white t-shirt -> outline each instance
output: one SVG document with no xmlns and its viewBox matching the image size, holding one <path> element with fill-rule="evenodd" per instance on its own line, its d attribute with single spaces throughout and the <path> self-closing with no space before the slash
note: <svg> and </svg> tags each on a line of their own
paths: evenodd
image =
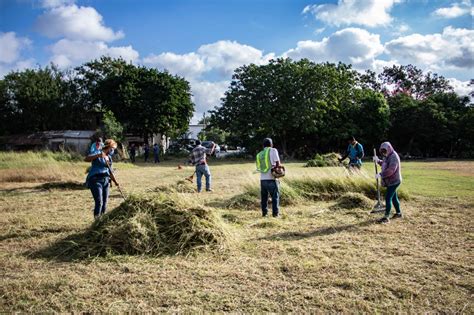
<svg viewBox="0 0 474 315">
<path fill-rule="evenodd" d="M 272 166 L 272 167 L 276 165 L 277 164 L 275 163 L 280 161 L 279 156 L 277 149 L 273 148 L 270 148 L 270 162 Z M 272 180 L 276 179 L 272 176 L 271 172 L 271 168 L 269 171 L 265 173 L 261 173 L 260 178 L 262 180 Z"/>
</svg>

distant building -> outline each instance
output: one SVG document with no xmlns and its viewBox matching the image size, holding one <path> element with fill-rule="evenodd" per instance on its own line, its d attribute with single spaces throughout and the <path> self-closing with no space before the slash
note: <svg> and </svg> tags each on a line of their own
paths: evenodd
<svg viewBox="0 0 474 315">
<path fill-rule="evenodd" d="M 88 150 L 95 132 L 91 130 L 64 130 L 62 131 L 45 131 L 24 135 L 13 135 L 0 137 L 0 149 L 5 150 L 14 150 L 18 151 L 35 150 L 43 150 L 48 149 L 54 151 L 58 151 L 62 150 L 80 153 L 81 154 L 85 154 Z"/>
<path fill-rule="evenodd" d="M 204 124 L 190 124 L 188 130 L 183 136 L 182 138 L 185 139 L 198 139 L 198 134 L 207 126 Z"/>
</svg>

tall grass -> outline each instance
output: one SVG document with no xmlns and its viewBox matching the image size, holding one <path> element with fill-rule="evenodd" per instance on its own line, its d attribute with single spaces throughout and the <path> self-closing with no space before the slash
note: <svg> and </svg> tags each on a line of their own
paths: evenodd
<svg viewBox="0 0 474 315">
<path fill-rule="evenodd" d="M 304 177 L 285 180 L 280 183 L 280 202 L 282 206 L 296 204 L 303 201 L 335 200 L 348 193 L 358 193 L 374 200 L 377 196 L 375 184 L 369 178 L 355 175 L 350 177 L 344 176 L 330 176 L 319 178 Z M 258 184 L 247 184 L 244 188 L 244 192 L 235 196 L 229 200 L 227 207 L 232 208 L 253 209 L 259 206 L 260 198 L 260 188 Z M 402 189 L 398 191 L 400 199 L 408 199 L 409 197 L 406 191 Z M 385 189 L 382 189 L 382 195 Z"/>
<path fill-rule="evenodd" d="M 75 162 L 82 161 L 83 157 L 77 153 L 63 152 L 39 151 L 29 151 L 27 152 L 0 152 L 0 169 L 15 169 L 47 164 L 54 164 L 58 162 Z"/>
<path fill-rule="evenodd" d="M 84 158 L 78 154 L 67 152 L 35 151 L 27 152 L 0 152 L 0 182 L 41 182 L 78 180 L 83 176 L 85 163 L 76 163 Z"/>
</svg>

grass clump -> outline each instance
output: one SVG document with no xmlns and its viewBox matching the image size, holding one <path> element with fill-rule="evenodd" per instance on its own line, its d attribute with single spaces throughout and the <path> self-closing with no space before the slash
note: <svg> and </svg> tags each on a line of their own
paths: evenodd
<svg viewBox="0 0 474 315">
<path fill-rule="evenodd" d="M 316 154 L 313 159 L 308 160 L 306 164 L 305 163 L 305 167 L 321 167 L 338 166 L 340 165 L 339 158 L 341 158 L 341 156 L 337 153 L 331 152 L 333 153 L 322 154 L 324 155 Z"/>
<path fill-rule="evenodd" d="M 244 192 L 233 197 L 229 200 L 227 204 L 227 208 L 251 210 L 256 209 L 260 207 L 260 198 L 261 200 L 260 185 L 250 184 L 243 187 Z M 302 200 L 302 199 L 298 192 L 294 188 L 290 186 L 285 182 L 280 182 L 280 205 L 287 206 L 296 204 Z"/>
<path fill-rule="evenodd" d="M 196 188 L 193 183 L 187 180 L 181 179 L 182 180 L 178 180 L 175 184 L 171 185 L 162 185 L 158 186 L 151 190 L 151 191 L 156 192 L 171 193 L 175 192 L 184 193 L 192 193 L 196 192 Z"/>
<path fill-rule="evenodd" d="M 367 178 L 354 175 L 351 177 L 343 177 L 339 176 L 316 178 L 305 177 L 296 179 L 286 180 L 280 185 L 280 204 L 283 206 L 293 205 L 303 201 L 322 201 L 335 200 L 347 193 L 356 193 L 372 199 L 376 198 L 376 190 L 375 183 L 371 180 Z M 250 210 L 258 208 L 260 204 L 260 187 L 256 184 L 244 186 L 244 192 L 233 197 L 227 203 L 227 208 L 233 208 Z M 405 200 L 409 199 L 407 192 L 403 190 L 398 190 L 399 198 Z M 383 188 L 382 194 L 385 192 Z"/>
<path fill-rule="evenodd" d="M 364 209 L 373 207 L 373 201 L 364 195 L 360 193 L 353 193 L 349 192 L 344 194 L 340 197 L 337 200 L 335 207 L 339 208 L 348 209 L 355 209 L 357 208 Z"/>
<path fill-rule="evenodd" d="M 178 254 L 187 253 L 193 250 L 206 248 L 213 249 L 223 249 L 227 243 L 228 236 L 223 223 L 217 215 L 208 209 L 193 205 L 175 195 L 158 194 L 150 197 L 131 196 L 119 206 L 100 218 L 85 233 L 71 237 L 58 243 L 50 252 L 56 253 L 59 249 L 61 255 L 76 258 L 83 258 L 96 256 L 124 254 L 131 255 L 151 255 Z"/>
</svg>

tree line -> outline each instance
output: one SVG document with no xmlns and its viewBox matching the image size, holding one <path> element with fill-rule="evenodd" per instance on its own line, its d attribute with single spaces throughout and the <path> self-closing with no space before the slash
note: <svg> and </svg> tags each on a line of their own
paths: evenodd
<svg viewBox="0 0 474 315">
<path fill-rule="evenodd" d="M 397 150 L 405 155 L 429 157 L 474 157 L 474 109 L 469 97 L 458 96 L 445 78 L 429 72 L 425 73 L 413 65 L 387 67 L 378 76 L 372 71 L 359 73 L 346 64 L 316 63 L 306 59 L 296 61 L 281 58 L 264 65 L 245 65 L 235 70 L 230 86 L 226 92 L 221 104 L 211 111 L 209 130 L 219 129 L 228 134 L 226 142 L 245 147 L 251 152 L 258 151 L 263 138 L 271 136 L 285 155 L 300 158 L 307 158 L 318 152 L 340 151 L 347 145 L 346 138 L 353 134 L 368 150 L 387 140 L 391 141 Z"/>
<path fill-rule="evenodd" d="M 194 105 L 191 100 L 190 83 L 183 78 L 152 68 L 137 66 L 120 59 L 112 59 L 108 57 L 103 57 L 70 70 L 62 71 L 53 65 L 42 68 L 13 72 L 6 75 L 0 82 L 0 115 L 2 122 L 0 126 L 0 135 L 23 134 L 37 131 L 71 129 L 90 129 L 91 120 L 95 119 L 94 113 L 102 114 L 108 136 L 120 137 L 124 133 L 132 133 L 141 135 L 146 139 L 155 133 L 170 135 L 185 133 L 194 111 Z"/>
</svg>

